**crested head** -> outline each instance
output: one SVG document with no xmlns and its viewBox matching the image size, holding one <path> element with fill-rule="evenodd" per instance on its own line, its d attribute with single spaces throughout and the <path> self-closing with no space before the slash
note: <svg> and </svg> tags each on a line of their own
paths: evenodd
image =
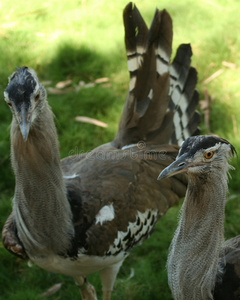
<svg viewBox="0 0 240 300">
<path fill-rule="evenodd" d="M 160 173 L 159 179 L 172 176 L 179 173 L 187 172 L 190 174 L 203 174 L 207 175 L 213 172 L 219 173 L 217 172 L 227 172 L 230 166 L 228 163 L 228 161 L 236 152 L 235 148 L 226 140 L 216 136 L 206 136 L 198 136 L 190 137 L 184 141 L 179 151 L 176 161 L 169 166 Z"/>
<path fill-rule="evenodd" d="M 227 157 L 227 159 L 232 157 L 236 152 L 236 151 L 233 145 L 232 145 L 226 140 L 222 138 L 216 136 L 206 135 L 198 135 L 200 136 L 196 136 L 190 137 L 183 142 L 179 151 L 177 158 L 181 156 L 186 153 L 188 153 L 189 157 L 193 157 L 195 156 L 197 152 L 205 153 L 209 151 L 217 152 L 221 150 L 222 150 L 222 155 Z"/>
<path fill-rule="evenodd" d="M 7 87 L 4 92 L 5 100 L 11 109 L 12 113 L 18 124 L 23 136 L 23 140 L 27 140 L 28 134 L 31 126 L 37 118 L 43 106 L 46 101 L 46 92 L 45 88 L 41 85 L 37 76 L 34 70 L 30 68 L 25 67 L 18 68 L 9 78 L 9 82 Z"/>
<path fill-rule="evenodd" d="M 9 78 L 9 82 L 7 87 L 4 92 L 5 99 L 7 103 L 11 106 L 13 103 L 18 112 L 21 108 L 24 104 L 27 107 L 31 106 L 32 100 L 36 101 L 39 100 L 40 96 L 41 89 L 42 87 L 34 70 L 30 68 L 25 67 L 18 68 Z"/>
</svg>

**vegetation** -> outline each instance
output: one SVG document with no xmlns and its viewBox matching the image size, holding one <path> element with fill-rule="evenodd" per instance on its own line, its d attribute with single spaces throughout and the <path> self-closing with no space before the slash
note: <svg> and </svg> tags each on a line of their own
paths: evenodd
<svg viewBox="0 0 240 300">
<path fill-rule="evenodd" d="M 9 127 L 12 115 L 3 99 L 3 91 L 7 84 L 7 78 L 14 70 L 15 66 L 31 66 L 36 70 L 42 81 L 52 81 L 47 87 L 54 87 L 60 81 L 71 80 L 72 91 L 58 95 L 54 89 L 50 90 L 48 98 L 56 117 L 56 123 L 59 136 L 61 156 L 88 151 L 101 144 L 112 140 L 116 132 L 121 111 L 128 89 L 128 76 L 124 43 L 124 34 L 122 18 L 122 12 L 127 2 L 122 0 L 114 1 L 100 0 L 55 0 L 41 1 L 13 0 L 0 2 L 0 94 L 0 186 L 0 228 L 11 211 L 11 200 L 14 190 L 14 178 L 10 164 L 9 137 Z M 214 99 L 211 106 L 210 123 L 210 131 L 227 139 L 240 151 L 240 115 L 239 111 L 240 85 L 240 29 L 239 16 L 240 4 L 238 0 L 212 0 L 190 1 L 165 0 L 157 1 L 137 0 L 136 4 L 149 26 L 156 6 L 160 9 L 166 8 L 172 16 L 174 29 L 173 55 L 179 43 L 191 43 L 193 50 L 193 65 L 198 69 L 200 99 L 205 99 L 204 92 Z M 141 246 L 135 248 L 121 269 L 115 285 L 113 300 L 122 299 L 161 299 L 166 300 L 171 299 L 165 267 L 168 247 L 177 223 L 179 206 L 171 209 L 159 222 L 152 237 Z M 0 245 L 0 284 L 1 288 L 0 299 L 9 300 L 34 300 L 56 283 L 63 283 L 62 287 L 49 299 L 79 299 L 79 292 L 72 279 L 67 277 L 49 273 L 34 266 L 29 268 L 25 262 L 12 256 Z M 237 170 L 231 172 L 229 200 L 226 209 L 226 238 L 240 234 L 239 224 L 240 212 L 239 197 L 240 168 L 236 158 L 233 163 Z M 75 121 L 76 115 L 92 117 L 107 123 L 109 127 L 105 128 Z M 88 277 L 96 288 L 101 299 L 101 287 L 98 273 Z M 109 82 L 88 87 L 91 82 L 106 76 Z M 203 121 L 201 126 L 203 133 L 209 132 Z M 217 76 L 209 82 L 205 82 L 214 72 Z M 79 81 L 85 81 L 85 86 L 79 89 Z"/>
</svg>

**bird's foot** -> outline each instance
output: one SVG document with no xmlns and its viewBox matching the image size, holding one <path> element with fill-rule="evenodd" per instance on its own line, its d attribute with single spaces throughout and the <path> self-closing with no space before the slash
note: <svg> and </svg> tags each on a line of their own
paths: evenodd
<svg viewBox="0 0 240 300">
<path fill-rule="evenodd" d="M 17 256 L 24 259 L 28 259 L 28 257 L 18 237 L 14 228 L 13 214 L 10 214 L 10 215 L 4 225 L 2 232 L 2 242 L 4 246 L 8 251 Z"/>
<path fill-rule="evenodd" d="M 97 297 L 96 292 L 94 286 L 89 283 L 86 277 L 80 276 L 82 277 L 75 278 L 75 280 L 80 290 L 81 296 L 82 296 L 82 300 L 97 300 Z"/>
</svg>

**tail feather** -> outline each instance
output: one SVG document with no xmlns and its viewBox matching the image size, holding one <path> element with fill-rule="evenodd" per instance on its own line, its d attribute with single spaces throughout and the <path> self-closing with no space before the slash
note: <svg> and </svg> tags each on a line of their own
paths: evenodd
<svg viewBox="0 0 240 300">
<path fill-rule="evenodd" d="M 199 102 L 199 94 L 197 90 L 194 90 L 194 92 L 188 107 L 186 111 L 190 119 L 195 113 L 199 113 L 195 110 Z"/>
<path fill-rule="evenodd" d="M 170 71 L 170 96 L 171 98 L 169 108 L 174 111 L 173 121 L 174 129 L 172 134 L 171 143 L 180 145 L 186 138 L 199 132 L 198 125 L 201 121 L 199 113 L 195 111 L 199 101 L 199 97 L 198 93 L 195 89 L 197 82 L 197 74 L 196 69 L 190 66 L 192 53 L 190 44 L 183 44 L 178 48 L 176 56 L 171 66 Z M 193 121 L 190 123 L 191 119 Z"/>
<path fill-rule="evenodd" d="M 143 56 L 146 50 L 147 40 L 148 29 L 146 24 L 137 8 L 134 4 L 130 2 L 126 7 L 123 13 L 124 24 L 125 28 L 125 43 L 128 61 L 128 68 L 130 75 L 129 91 L 132 91 L 135 87 L 136 78 L 138 69 L 141 67 Z"/>
<path fill-rule="evenodd" d="M 123 14 L 125 30 L 125 42 L 128 61 L 128 68 L 130 75 L 129 89 L 123 110 L 117 134 L 113 142 L 116 147 L 121 148 L 124 146 L 136 143 L 141 140 L 147 143 L 158 144 L 173 143 L 180 144 L 182 140 L 197 132 L 197 127 L 199 123 L 199 116 L 195 110 L 198 103 L 198 94 L 195 90 L 197 79 L 197 73 L 195 69 L 191 67 L 191 58 L 192 52 L 189 44 L 183 44 L 178 48 L 176 56 L 170 65 L 170 60 L 172 48 L 172 21 L 170 16 L 166 10 L 160 11 L 157 8 L 149 31 L 135 4 L 129 3 L 126 7 Z"/>
<path fill-rule="evenodd" d="M 198 111 L 196 111 L 196 108 L 199 102 L 199 93 L 195 90 L 188 107 L 186 111 L 189 119 L 188 125 L 185 126 L 188 128 L 190 135 L 188 136 L 192 136 L 199 135 L 201 132 L 200 128 L 197 126 L 199 125 L 201 121 L 201 117 Z M 183 138 L 186 139 L 186 137 Z"/>
<path fill-rule="evenodd" d="M 170 67 L 170 87 L 169 94 L 171 99 L 170 103 L 169 108 L 174 110 L 175 109 L 180 105 L 180 100 L 183 92 L 186 85 L 187 78 L 189 74 L 189 70 L 191 62 L 191 58 L 192 54 L 191 47 L 189 44 L 181 44 L 178 49 L 175 57 Z M 195 82 L 194 89 L 196 84 L 197 79 L 196 74 L 193 74 L 194 76 L 192 83 Z"/>
<path fill-rule="evenodd" d="M 183 90 L 187 76 L 188 76 L 189 68 L 191 61 L 192 52 L 190 44 L 182 44 L 178 47 L 176 55 L 172 63 L 170 68 L 171 82 L 171 86 L 173 86 L 174 87 L 177 83 L 180 88 L 182 90 Z"/>
<path fill-rule="evenodd" d="M 155 48 L 156 62 L 156 66 L 157 72 L 160 76 L 169 71 L 169 67 L 172 50 L 172 37 L 173 39 L 172 22 L 171 17 L 165 9 L 160 12 L 157 8 L 149 32 L 149 36 L 148 40 L 150 45 L 154 41 Z"/>
<path fill-rule="evenodd" d="M 189 129 L 189 133 L 190 131 L 191 136 L 199 135 L 201 132 L 200 128 L 198 126 L 201 121 L 201 117 L 199 113 L 197 111 L 191 119 L 190 119 L 188 127 Z"/>
</svg>

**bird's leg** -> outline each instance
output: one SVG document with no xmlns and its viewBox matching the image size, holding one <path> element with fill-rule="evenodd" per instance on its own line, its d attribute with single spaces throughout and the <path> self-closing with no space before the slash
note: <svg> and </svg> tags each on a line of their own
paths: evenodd
<svg viewBox="0 0 240 300">
<path fill-rule="evenodd" d="M 74 277 L 76 283 L 78 286 L 79 287 L 82 298 L 82 300 L 97 300 L 97 297 L 96 292 L 94 286 L 90 284 L 85 276 Z"/>
<path fill-rule="evenodd" d="M 112 291 L 103 291 L 103 300 L 111 300 L 111 295 Z"/>
<path fill-rule="evenodd" d="M 103 296 L 103 300 L 109 300 L 111 299 L 111 295 L 113 288 L 114 283 L 119 270 L 123 262 L 123 260 L 118 263 L 111 266 L 100 271 L 100 275 L 102 283 Z"/>
</svg>

